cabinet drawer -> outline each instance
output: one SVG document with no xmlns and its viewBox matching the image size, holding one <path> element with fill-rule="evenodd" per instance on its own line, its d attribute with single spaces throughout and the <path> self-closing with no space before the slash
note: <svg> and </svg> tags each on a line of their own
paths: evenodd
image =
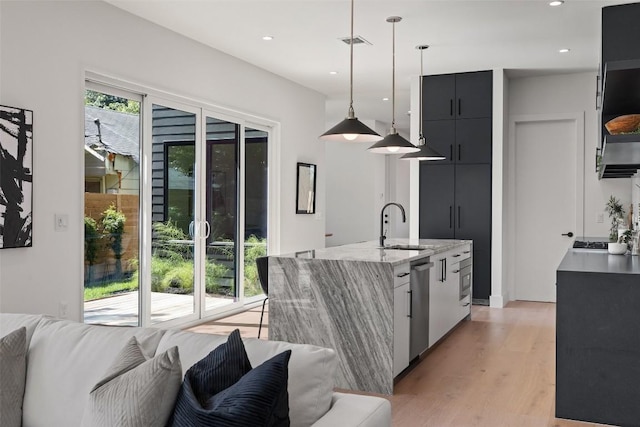
<svg viewBox="0 0 640 427">
<path fill-rule="evenodd" d="M 407 263 L 394 267 L 394 288 L 410 282 L 410 267 L 409 263 Z"/>
</svg>

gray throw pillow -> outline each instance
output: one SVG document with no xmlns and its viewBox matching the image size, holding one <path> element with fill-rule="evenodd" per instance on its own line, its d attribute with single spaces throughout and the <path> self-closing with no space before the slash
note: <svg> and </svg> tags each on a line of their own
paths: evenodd
<svg viewBox="0 0 640 427">
<path fill-rule="evenodd" d="M 173 347 L 151 359 L 147 360 L 136 338 L 132 337 L 127 343 L 103 378 L 91 391 L 81 425 L 88 427 L 138 427 L 164 427 L 170 417 L 182 380 L 182 371 L 177 347 Z"/>
<path fill-rule="evenodd" d="M 4 427 L 20 427 L 22 423 L 22 410 L 26 376 L 26 327 L 21 327 L 0 339 L 0 425 Z"/>
</svg>

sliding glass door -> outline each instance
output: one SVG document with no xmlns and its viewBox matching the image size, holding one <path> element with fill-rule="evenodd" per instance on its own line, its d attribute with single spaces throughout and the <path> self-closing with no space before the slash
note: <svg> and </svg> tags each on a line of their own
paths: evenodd
<svg viewBox="0 0 640 427">
<path fill-rule="evenodd" d="M 107 88 L 103 93 L 87 91 L 85 150 L 85 321 L 90 323 L 175 326 L 241 308 L 246 304 L 263 300 L 263 290 L 259 283 L 255 261 L 257 257 L 266 255 L 268 219 L 268 166 L 270 127 L 246 122 L 243 117 L 206 109 L 197 103 L 181 102 L 161 96 L 136 94 L 87 82 L 87 88 Z"/>
<path fill-rule="evenodd" d="M 196 177 L 197 149 L 199 136 L 197 125 L 198 117 L 197 110 L 182 106 L 178 108 L 153 102 L 151 110 L 151 209 L 149 213 L 151 217 L 150 274 L 150 318 L 152 324 L 179 319 L 194 318 L 196 312 L 195 295 L 199 280 L 196 268 L 196 224 L 197 194 L 199 187 Z"/>
<path fill-rule="evenodd" d="M 266 254 L 267 202 L 267 130 L 247 128 L 242 120 L 205 110 L 153 99 L 151 113 L 151 214 L 150 296 L 149 300 L 151 323 L 170 322 L 179 323 L 215 315 L 228 310 L 238 308 L 264 294 L 256 278 L 255 257 Z M 245 226 L 245 217 L 250 218 L 250 226 Z"/>
</svg>

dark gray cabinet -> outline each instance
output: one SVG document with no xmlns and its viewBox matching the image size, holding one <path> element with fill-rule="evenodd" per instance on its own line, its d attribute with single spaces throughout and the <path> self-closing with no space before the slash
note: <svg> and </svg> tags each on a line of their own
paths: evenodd
<svg viewBox="0 0 640 427">
<path fill-rule="evenodd" d="M 492 71 L 487 71 L 427 76 L 423 80 L 423 120 L 436 120 L 492 117 Z"/>
<path fill-rule="evenodd" d="M 488 300 L 490 294 L 491 234 L 491 164 L 454 165 L 423 161 L 420 165 L 420 238 L 455 239 L 473 240 L 473 272 L 473 290 L 475 299 Z"/>
<path fill-rule="evenodd" d="M 455 193 L 455 169 L 454 165 L 420 162 L 420 199 L 419 203 L 420 211 L 420 238 L 451 239 L 455 237 L 454 223 Z"/>
<path fill-rule="evenodd" d="M 444 163 L 448 164 L 453 163 L 463 164 L 476 163 L 491 163 L 492 149 L 492 118 L 479 118 L 477 119 L 442 120 L 424 120 L 423 125 L 423 132 L 429 146 L 447 158 L 438 164 Z"/>
<path fill-rule="evenodd" d="M 638 21 L 640 14 L 640 2 L 620 5 L 602 7 L 602 54 L 601 61 L 603 65 L 613 61 L 640 59 L 640 29 L 640 25 Z"/>
<path fill-rule="evenodd" d="M 491 290 L 491 169 L 492 145 L 492 71 L 431 76 L 423 77 L 423 131 L 428 144 L 447 158 L 442 161 L 423 161 L 420 165 L 420 238 L 449 238 L 473 240 L 474 263 L 473 272 L 473 299 L 488 301 Z"/>
</svg>

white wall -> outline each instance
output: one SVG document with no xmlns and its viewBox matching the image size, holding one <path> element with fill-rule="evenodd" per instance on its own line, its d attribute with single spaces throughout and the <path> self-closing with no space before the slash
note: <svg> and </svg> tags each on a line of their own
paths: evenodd
<svg viewBox="0 0 640 427">
<path fill-rule="evenodd" d="M 376 240 L 380 234 L 380 211 L 384 204 L 391 201 L 403 204 L 408 218 L 409 212 L 408 177 L 408 162 L 399 160 L 400 156 L 375 154 L 367 150 L 373 143 L 326 142 L 326 167 L 327 171 L 326 184 L 326 231 L 332 235 L 326 239 L 326 246 L 335 246 L 369 240 Z M 388 208 L 389 218 L 387 237 L 408 237 L 408 222 L 402 223 L 400 212 L 397 208 Z M 362 121 L 384 137 L 388 132 L 388 125 L 382 122 Z M 334 125 L 327 123 L 327 128 Z"/>
<path fill-rule="evenodd" d="M 508 109 L 509 117 L 520 115 L 559 115 L 568 114 L 584 115 L 584 169 L 582 177 L 578 176 L 578 182 L 583 181 L 582 195 L 578 194 L 578 200 L 583 197 L 583 206 L 577 213 L 576 224 L 583 224 L 583 228 L 574 231 L 576 238 L 588 238 L 601 237 L 606 239 L 608 235 L 608 221 L 605 213 L 603 223 L 597 223 L 597 216 L 604 213 L 605 204 L 610 195 L 617 196 L 627 207 L 631 201 L 631 179 L 612 179 L 598 180 L 595 170 L 595 152 L 598 141 L 598 116 L 595 106 L 595 72 L 552 75 L 509 79 L 508 91 Z M 509 255 L 518 250 L 512 246 L 515 239 L 510 238 L 505 242 L 503 258 L 509 259 Z M 514 285 L 513 280 L 515 273 L 512 262 L 507 262 L 508 276 L 510 283 L 505 284 L 508 289 L 513 289 Z M 509 230 L 515 230 L 514 210 L 510 207 L 507 221 Z M 513 171 L 510 167 L 510 172 L 505 175 L 508 186 L 514 182 Z M 514 141 L 508 140 L 505 155 L 513 149 Z M 514 201 L 506 197 L 504 203 L 514 207 Z M 540 174 L 544 173 L 544 164 L 540 164 Z M 554 207 L 542 207 L 550 210 Z M 510 299 L 507 295 L 505 302 Z"/>
<path fill-rule="evenodd" d="M 595 86 L 596 72 L 554 75 L 537 77 L 515 78 L 510 80 L 509 95 L 509 115 L 571 113 L 584 112 L 585 121 L 584 198 L 584 208 L 581 213 L 584 219 L 584 229 L 575 232 L 578 237 L 607 237 L 609 233 L 606 213 L 603 224 L 597 222 L 597 215 L 603 213 L 606 202 L 611 195 L 618 196 L 626 207 L 631 203 L 631 179 L 610 179 L 598 180 L 595 171 L 595 154 L 598 141 L 598 116 L 595 107 Z M 510 146 L 514 141 L 509 141 Z"/>
<path fill-rule="evenodd" d="M 83 96 L 85 70 L 92 71 L 272 120 L 280 123 L 281 156 L 280 253 L 324 246 L 325 174 L 320 172 L 317 184 L 317 215 L 295 215 L 296 161 L 318 164 L 319 171 L 324 171 L 324 146 L 316 139 L 324 130 L 324 97 L 320 94 L 143 20 L 102 2 L 0 2 L 0 103 L 32 109 L 34 113 L 34 179 L 33 248 L 0 250 L 0 311 L 57 314 L 60 300 L 69 304 L 68 318 L 80 320 L 82 307 L 83 213 Z M 54 232 L 54 213 L 68 213 L 70 226 L 68 232 Z"/>
</svg>

